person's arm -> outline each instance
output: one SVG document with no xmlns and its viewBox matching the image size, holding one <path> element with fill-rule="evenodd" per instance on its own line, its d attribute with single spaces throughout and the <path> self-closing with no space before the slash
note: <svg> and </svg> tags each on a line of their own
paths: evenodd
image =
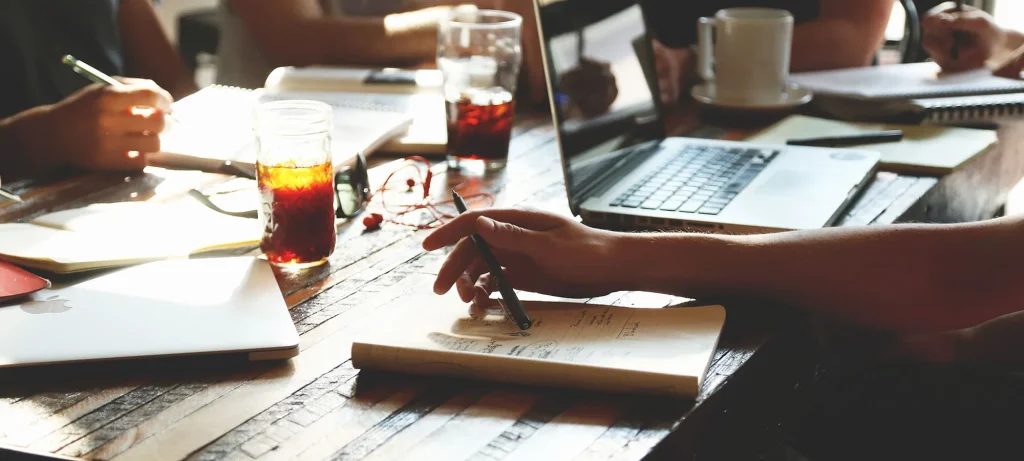
<svg viewBox="0 0 1024 461">
<path fill-rule="evenodd" d="M 145 154 L 160 151 L 159 133 L 164 129 L 164 115 L 171 107 L 171 95 L 151 81 L 145 80 L 124 79 L 124 86 L 89 85 L 55 104 L 38 106 L 0 120 L 0 163 L 5 173 L 13 176 L 30 175 L 54 168 L 69 167 L 93 171 L 137 171 L 145 167 Z M 154 110 L 134 110 L 139 107 L 146 107 Z"/>
<path fill-rule="evenodd" d="M 119 5 L 118 21 L 129 74 L 152 80 L 179 99 L 196 91 L 197 87 L 193 78 L 161 27 L 153 7 L 151 0 L 122 0 Z"/>
<path fill-rule="evenodd" d="M 522 210 L 486 210 L 461 215 L 426 238 L 422 246 L 429 251 L 458 242 L 439 272 L 434 290 L 443 293 L 454 284 L 465 302 L 494 289 L 472 245 L 462 238 L 476 231 L 492 246 L 516 288 L 559 296 L 586 297 L 624 290 L 661 292 L 708 300 L 764 299 L 783 303 L 854 324 L 901 333 L 936 332 L 970 327 L 1024 308 L 1024 237 L 1024 216 L 960 225 L 904 225 L 883 227 L 839 228 L 750 236 L 722 236 L 675 233 L 651 234 L 624 234 L 593 229 L 561 216 Z"/>
<path fill-rule="evenodd" d="M 435 60 L 436 54 L 438 21 L 451 10 L 447 6 L 388 15 L 383 17 L 331 17 L 326 14 L 317 0 L 227 0 L 229 7 L 241 20 L 255 45 L 272 67 L 322 64 L 377 65 L 408 65 Z"/>
<path fill-rule="evenodd" d="M 792 72 L 867 66 L 884 43 L 884 34 L 893 6 L 893 0 L 822 0 L 818 19 L 794 26 L 791 60 L 791 68 Z"/>
<path fill-rule="evenodd" d="M 953 2 L 947 2 L 934 7 L 922 21 L 922 45 L 934 61 L 947 71 L 954 72 L 974 69 L 989 65 L 993 66 L 997 75 L 1013 78 L 1020 78 L 1020 72 L 1024 66 L 1024 34 L 1018 31 L 1003 28 L 996 24 L 994 18 L 986 12 L 969 6 L 962 12 L 955 11 Z M 961 35 L 957 48 L 958 52 L 954 58 L 952 51 L 955 33 Z"/>
<path fill-rule="evenodd" d="M 965 328 L 1024 308 L 1024 284 L 1020 280 L 1024 265 L 1024 218 L 1011 218 L 959 225 L 905 225 L 886 227 L 840 228 L 739 237 L 701 237 L 672 234 L 624 237 L 620 255 L 636 273 L 636 289 L 708 297 L 757 297 L 781 301 L 797 307 L 861 325 L 900 332 L 926 332 Z"/>
</svg>

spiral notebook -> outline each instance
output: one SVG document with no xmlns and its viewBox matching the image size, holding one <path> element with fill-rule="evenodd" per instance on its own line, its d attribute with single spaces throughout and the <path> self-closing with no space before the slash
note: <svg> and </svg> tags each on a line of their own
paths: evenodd
<svg viewBox="0 0 1024 461">
<path fill-rule="evenodd" d="M 990 121 L 1024 116 L 1024 82 L 995 76 L 987 69 L 950 74 L 943 74 L 938 65 L 932 62 L 800 73 L 791 77 L 792 82 L 811 89 L 815 94 L 815 107 L 826 114 L 846 120 L 869 120 L 911 123 L 953 124 Z"/>
<path fill-rule="evenodd" d="M 412 118 L 411 125 L 403 132 L 389 138 L 379 148 L 387 152 L 424 155 L 444 153 L 447 145 L 447 123 L 444 98 L 441 90 L 442 78 L 440 71 L 431 69 L 408 70 L 398 69 L 380 69 L 312 66 L 303 68 L 283 67 L 275 69 L 266 80 L 264 90 L 267 94 L 297 92 L 313 92 L 335 100 L 370 104 L 403 113 Z"/>
<path fill-rule="evenodd" d="M 412 122 L 412 117 L 386 106 L 338 98 L 335 94 L 323 92 L 280 92 L 271 94 L 261 90 L 251 90 L 218 85 L 211 85 L 175 103 L 173 107 L 175 118 L 180 121 L 161 134 L 161 151 L 175 156 L 165 159 L 158 154 L 147 157 L 150 165 L 161 166 L 164 161 L 174 162 L 176 168 L 182 168 L 182 155 L 197 158 L 196 169 L 204 169 L 202 160 L 226 160 L 254 163 L 256 154 L 253 130 L 253 112 L 259 103 L 278 100 L 298 99 L 322 101 L 332 106 L 334 126 L 331 147 L 335 166 L 342 166 L 358 152 L 368 155 L 392 138 L 404 132 Z"/>
</svg>

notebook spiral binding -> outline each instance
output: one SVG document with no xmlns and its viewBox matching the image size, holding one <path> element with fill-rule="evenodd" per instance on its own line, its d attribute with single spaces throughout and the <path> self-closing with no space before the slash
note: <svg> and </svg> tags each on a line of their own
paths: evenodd
<svg viewBox="0 0 1024 461">
<path fill-rule="evenodd" d="M 940 124 L 1019 118 L 1024 118 L 1024 94 L 1011 94 L 1009 95 L 998 95 L 951 98 L 944 100 L 920 100 L 916 102 L 924 108 L 925 122 Z"/>
<path fill-rule="evenodd" d="M 388 105 L 359 101 L 340 99 L 332 99 L 328 104 L 335 107 L 383 112 L 402 113 L 404 112 L 395 107 Z M 289 97 L 282 97 L 274 93 L 263 93 L 261 96 L 262 99 L 270 101 L 277 101 L 289 99 L 296 99 Z M 225 86 L 225 88 L 237 88 L 235 87 L 229 87 Z"/>
</svg>

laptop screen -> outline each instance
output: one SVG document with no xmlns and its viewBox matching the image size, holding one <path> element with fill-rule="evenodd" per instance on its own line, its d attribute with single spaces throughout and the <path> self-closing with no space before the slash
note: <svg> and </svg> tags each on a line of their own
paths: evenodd
<svg viewBox="0 0 1024 461">
<path fill-rule="evenodd" d="M 560 141 L 568 193 L 573 210 L 577 212 L 582 193 L 617 165 L 632 155 L 640 155 L 635 146 L 664 138 L 664 128 L 660 114 L 659 94 L 650 41 L 641 8 L 635 1 L 615 0 L 596 2 L 592 0 L 541 0 L 539 10 L 543 43 L 547 58 L 547 74 L 551 90 L 553 114 Z"/>
</svg>

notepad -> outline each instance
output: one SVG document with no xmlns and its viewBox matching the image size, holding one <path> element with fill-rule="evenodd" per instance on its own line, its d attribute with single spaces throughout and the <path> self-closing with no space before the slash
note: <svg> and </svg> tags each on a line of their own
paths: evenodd
<svg viewBox="0 0 1024 461">
<path fill-rule="evenodd" d="M 0 224 L 0 258 L 19 265 L 57 273 L 67 273 L 125 266 L 153 261 L 188 257 L 193 254 L 222 249 L 241 248 L 258 245 L 262 230 L 256 220 L 233 217 L 212 211 L 188 197 L 172 202 L 131 202 L 91 205 L 86 207 L 47 214 L 36 218 L 27 223 Z"/>
<path fill-rule="evenodd" d="M 676 308 L 634 308 L 574 303 L 526 301 L 524 305 L 535 323 L 529 330 L 520 330 L 502 315 L 469 316 L 466 305 L 453 295 L 440 297 L 432 295 L 410 299 L 383 325 L 371 329 L 352 344 L 353 367 L 406 373 L 442 375 L 534 385 L 565 387 L 628 393 L 655 394 L 689 398 L 697 396 L 714 353 L 725 318 L 725 309 L 720 306 Z"/>
<path fill-rule="evenodd" d="M 1009 79 L 993 75 L 989 69 L 981 69 L 958 73 L 942 73 L 940 67 L 933 62 L 875 66 L 857 68 L 799 73 L 791 76 L 791 82 L 811 89 L 817 95 L 833 95 L 878 100 L 910 99 L 1024 92 L 1024 81 Z"/>
<path fill-rule="evenodd" d="M 441 89 L 442 77 L 440 71 L 433 69 L 412 70 L 329 67 L 283 67 L 275 69 L 266 80 L 264 90 L 267 94 L 294 92 L 311 92 L 330 95 L 333 100 L 356 104 L 369 105 L 403 114 L 411 118 L 412 122 L 403 132 L 384 141 L 379 147 L 382 151 L 409 154 L 444 154 L 447 144 L 447 122 L 444 98 Z"/>
<path fill-rule="evenodd" d="M 995 131 L 964 128 L 873 123 L 852 123 L 799 115 L 792 115 L 746 140 L 759 143 L 784 144 L 790 139 L 814 136 L 840 136 L 888 130 L 903 130 L 904 140 L 897 142 L 863 145 L 855 148 L 880 152 L 882 165 L 886 170 L 904 173 L 934 175 L 948 174 L 974 157 L 995 145 L 998 139 Z"/>
<path fill-rule="evenodd" d="M 1024 81 L 994 76 L 988 68 L 958 73 L 942 73 L 938 65 L 933 62 L 920 63 L 892 65 L 800 73 L 791 76 L 792 82 L 811 89 L 815 95 L 813 106 L 828 115 L 847 120 L 862 120 L 938 124 L 966 124 L 1024 117 Z"/>
<path fill-rule="evenodd" d="M 170 126 L 169 130 L 161 134 L 161 150 L 167 153 L 187 155 L 203 159 L 228 160 L 251 163 L 256 162 L 256 152 L 253 117 L 254 111 L 259 103 L 283 100 L 314 100 L 324 102 L 332 106 L 334 123 L 331 139 L 332 158 L 335 166 L 340 168 L 359 153 L 368 155 L 390 140 L 406 131 L 412 124 L 411 117 L 378 104 L 346 100 L 324 92 L 268 92 L 216 85 L 212 85 L 174 103 L 174 116 L 182 122 Z M 148 158 L 154 166 L 160 166 L 161 155 L 154 155 Z M 174 157 L 174 162 L 180 169 L 181 157 Z"/>
</svg>

